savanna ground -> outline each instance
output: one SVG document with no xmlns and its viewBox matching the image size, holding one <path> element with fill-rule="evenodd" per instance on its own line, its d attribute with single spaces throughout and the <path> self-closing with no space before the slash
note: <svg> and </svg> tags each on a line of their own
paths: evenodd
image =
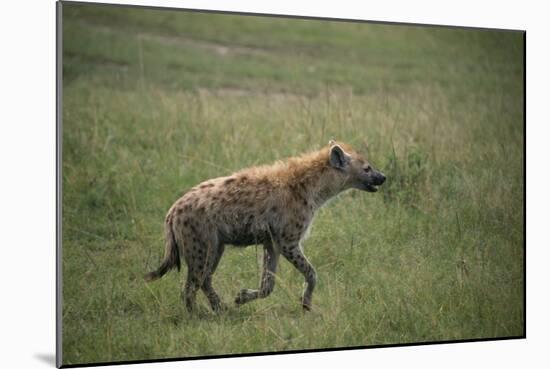
<svg viewBox="0 0 550 369">
<path fill-rule="evenodd" d="M 524 335 L 524 228 L 523 33 L 238 16 L 63 4 L 63 264 L 63 364 L 68 364 L 448 340 Z M 240 288 L 254 288 L 259 283 L 261 247 L 228 248 L 215 275 L 213 284 L 230 309 L 219 316 L 209 312 L 205 297 L 199 292 L 200 314 L 192 318 L 179 300 L 183 273 L 172 272 L 157 282 L 145 284 L 143 274 L 159 265 L 163 252 L 163 219 L 170 205 L 187 189 L 207 178 L 226 175 L 240 168 L 265 163 L 321 147 L 332 138 L 345 141 L 368 153 L 369 159 L 389 177 L 377 194 L 349 191 L 322 208 L 303 247 L 319 274 L 312 313 L 303 313 L 299 301 L 304 279 L 288 262 L 281 260 L 275 291 L 270 297 L 237 308 L 231 304 Z"/>
</svg>

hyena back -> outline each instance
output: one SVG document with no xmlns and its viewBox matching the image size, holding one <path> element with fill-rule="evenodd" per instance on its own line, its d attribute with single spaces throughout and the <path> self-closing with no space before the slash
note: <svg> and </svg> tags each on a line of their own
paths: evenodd
<svg viewBox="0 0 550 369">
<path fill-rule="evenodd" d="M 166 240 L 165 255 L 160 267 L 146 275 L 146 280 L 150 281 L 161 277 L 172 268 L 180 268 L 180 257 L 187 263 L 187 278 L 181 292 L 188 311 L 194 310 L 196 293 L 200 288 L 205 293 L 214 311 L 219 311 L 223 306 L 212 285 L 212 277 L 227 244 L 238 246 L 264 244 L 263 270 L 259 289 L 245 289 L 240 291 L 235 300 L 237 305 L 268 296 L 274 288 L 277 265 L 280 253 L 303 274 L 307 285 L 302 297 L 302 306 L 308 311 L 311 307 L 312 295 L 316 282 L 316 271 L 304 255 L 300 244 L 310 226 L 316 212 L 327 200 L 343 191 L 354 188 L 374 193 L 385 180 L 385 176 L 371 166 L 367 160 L 346 144 L 330 141 L 328 146 L 318 151 L 266 166 L 253 167 L 239 171 L 230 176 L 217 178 L 203 182 L 186 193 L 172 205 L 165 219 L 165 234 Z"/>
</svg>

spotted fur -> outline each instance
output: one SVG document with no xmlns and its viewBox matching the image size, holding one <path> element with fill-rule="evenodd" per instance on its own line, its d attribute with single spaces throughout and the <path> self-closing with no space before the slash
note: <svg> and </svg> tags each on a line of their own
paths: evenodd
<svg viewBox="0 0 550 369">
<path fill-rule="evenodd" d="M 302 297 L 302 306 L 309 311 L 311 307 L 312 295 L 317 279 L 315 270 L 303 253 L 301 242 L 307 234 L 315 213 L 326 201 L 345 190 L 355 188 L 372 192 L 385 180 L 384 175 L 376 170 L 359 154 L 348 145 L 332 141 L 320 150 L 273 164 L 244 169 L 229 176 L 208 180 L 191 189 L 173 204 L 165 219 L 166 250 L 164 260 L 158 269 L 146 275 L 146 280 L 150 281 L 161 277 L 169 270 L 179 266 L 181 256 L 187 264 L 187 277 L 182 291 L 187 310 L 194 311 L 196 293 L 200 289 L 205 293 L 214 311 L 219 311 L 224 306 L 212 286 L 212 277 L 227 244 L 238 246 L 264 244 L 263 271 L 259 289 L 245 289 L 239 292 L 235 300 L 237 305 L 268 296 L 273 291 L 278 261 L 281 254 L 303 274 L 307 285 Z"/>
</svg>

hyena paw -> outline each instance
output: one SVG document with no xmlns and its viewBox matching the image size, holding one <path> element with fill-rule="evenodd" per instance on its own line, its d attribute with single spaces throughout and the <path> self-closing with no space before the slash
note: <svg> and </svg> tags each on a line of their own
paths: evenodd
<svg viewBox="0 0 550 369">
<path fill-rule="evenodd" d="M 219 304 L 213 306 L 212 308 L 215 313 L 223 313 L 227 311 L 228 309 L 227 305 L 221 302 L 217 303 Z"/>
<path fill-rule="evenodd" d="M 256 290 L 248 289 L 244 289 L 240 291 L 235 300 L 236 305 L 241 305 L 253 299 L 257 298 L 258 291 Z"/>
<path fill-rule="evenodd" d="M 302 307 L 304 311 L 311 311 L 312 307 L 311 301 L 304 301 L 303 299 L 299 300 L 301 301 Z"/>
</svg>

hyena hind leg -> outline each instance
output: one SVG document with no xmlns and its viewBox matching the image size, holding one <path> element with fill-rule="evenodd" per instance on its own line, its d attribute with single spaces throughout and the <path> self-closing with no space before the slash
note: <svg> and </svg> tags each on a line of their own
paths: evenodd
<svg viewBox="0 0 550 369">
<path fill-rule="evenodd" d="M 200 286 L 199 280 L 192 269 L 189 267 L 187 278 L 182 291 L 182 298 L 186 307 L 187 311 L 191 313 L 196 310 L 196 294 Z"/>
<path fill-rule="evenodd" d="M 278 251 L 273 246 L 271 242 L 264 244 L 263 268 L 262 277 L 260 285 L 260 289 L 244 289 L 240 291 L 235 300 L 236 305 L 241 305 L 258 298 L 264 298 L 270 295 L 274 288 L 275 284 L 275 275 L 277 267 L 279 255 Z"/>
<path fill-rule="evenodd" d="M 201 287 L 202 290 L 206 296 L 210 304 L 213 311 L 217 313 L 225 310 L 226 308 L 217 294 L 212 285 L 212 277 L 210 276 L 205 279 L 205 280 Z"/>
<path fill-rule="evenodd" d="M 208 262 L 208 267 L 206 271 L 206 277 L 202 283 L 201 288 L 204 293 L 209 301 L 211 307 L 214 312 L 220 312 L 226 309 L 225 305 L 223 304 L 218 295 L 214 289 L 212 285 L 212 276 L 216 269 L 222 256 L 224 251 L 225 245 L 221 244 L 216 248 L 214 255 Z"/>
<path fill-rule="evenodd" d="M 205 293 L 213 310 L 218 311 L 222 309 L 222 302 L 212 286 L 212 275 L 216 268 L 220 260 L 224 250 L 224 245 L 218 242 L 217 239 L 202 237 L 194 233 L 194 237 L 183 243 L 188 246 L 184 248 L 184 255 L 188 269 L 187 279 L 182 290 L 182 297 L 186 307 L 189 312 L 193 312 L 196 308 L 196 294 L 199 288 Z"/>
</svg>

